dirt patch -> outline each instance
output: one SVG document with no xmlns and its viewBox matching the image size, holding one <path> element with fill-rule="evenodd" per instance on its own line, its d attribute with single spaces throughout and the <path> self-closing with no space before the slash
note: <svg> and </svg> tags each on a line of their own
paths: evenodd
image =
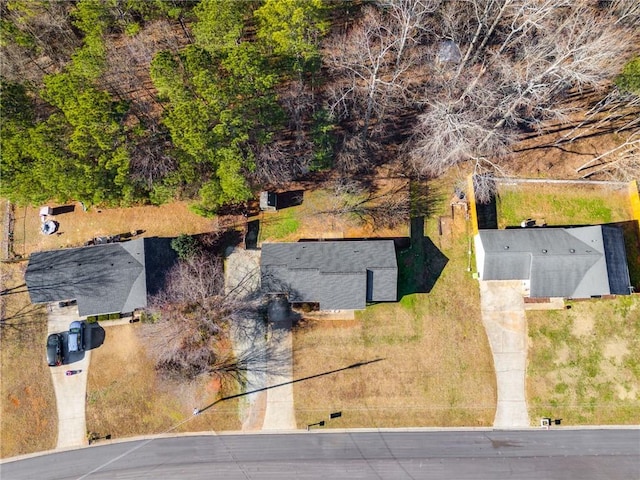
<svg viewBox="0 0 640 480">
<path fill-rule="evenodd" d="M 573 318 L 572 327 L 572 331 L 573 335 L 578 336 L 586 336 L 592 334 L 594 328 L 595 322 L 593 318 L 589 316 L 575 315 Z"/>
<path fill-rule="evenodd" d="M 565 343 L 556 353 L 556 358 L 555 363 L 560 366 L 566 364 L 570 358 L 571 352 L 568 346 Z"/>
<path fill-rule="evenodd" d="M 635 400 L 638 396 L 638 385 L 633 385 L 628 388 L 623 385 L 616 385 L 616 391 L 617 397 L 621 400 Z"/>
<path fill-rule="evenodd" d="M 638 113 L 629 110 L 605 123 L 596 128 L 591 123 L 579 128 L 572 127 L 585 119 L 584 107 L 579 107 L 574 114 L 569 115 L 567 123 L 554 125 L 548 124 L 542 132 L 533 134 L 523 139 L 514 146 L 514 152 L 508 165 L 513 175 L 526 177 L 530 176 L 552 178 L 577 179 L 588 173 L 588 169 L 578 172 L 579 168 L 590 160 L 611 150 L 623 142 L 625 134 L 612 133 L 616 128 L 621 127 Z M 592 102 L 600 98 L 596 96 L 591 96 Z M 602 179 L 609 179 L 602 175 Z M 597 175 L 592 179 L 598 179 Z M 582 102 L 587 98 L 583 97 Z"/>
<path fill-rule="evenodd" d="M 622 339 L 612 339 L 605 343 L 603 352 L 605 357 L 615 361 L 616 364 L 620 364 L 625 356 L 629 354 L 630 352 L 627 341 Z"/>
<path fill-rule="evenodd" d="M 40 230 L 41 223 L 38 208 L 30 207 L 15 207 L 14 252 L 19 255 L 26 256 L 35 251 L 81 246 L 93 237 L 122 234 L 141 231 L 138 236 L 151 237 L 173 237 L 181 233 L 196 234 L 214 231 L 218 227 L 214 221 L 196 215 L 190 211 L 186 202 L 176 202 L 161 206 L 140 206 L 125 208 L 92 208 L 85 212 L 80 203 L 69 204 L 66 213 L 50 217 L 60 224 L 57 233 L 50 235 L 43 235 Z M 54 203 L 49 206 L 55 207 Z"/>
</svg>

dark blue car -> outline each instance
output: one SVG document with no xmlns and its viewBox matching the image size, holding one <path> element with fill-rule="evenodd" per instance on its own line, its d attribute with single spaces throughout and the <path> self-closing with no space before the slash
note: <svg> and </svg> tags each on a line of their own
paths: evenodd
<svg viewBox="0 0 640 480">
<path fill-rule="evenodd" d="M 63 343 L 62 335 L 55 333 L 48 336 L 46 349 L 47 355 L 47 361 L 49 366 L 57 366 L 62 365 L 63 357 L 62 353 L 63 349 L 62 347 Z"/>
</svg>

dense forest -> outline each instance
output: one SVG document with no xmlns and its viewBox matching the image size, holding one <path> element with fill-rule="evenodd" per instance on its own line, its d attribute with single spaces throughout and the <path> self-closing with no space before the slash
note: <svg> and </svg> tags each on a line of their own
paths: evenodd
<svg viewBox="0 0 640 480">
<path fill-rule="evenodd" d="M 315 172 L 329 172 L 344 178 L 364 178 L 384 164 L 403 176 L 436 176 L 461 163 L 486 177 L 508 173 L 514 145 L 524 137 L 563 125 L 566 143 L 595 132 L 616 133 L 617 145 L 577 169 L 584 178 L 637 178 L 640 171 L 640 71 L 639 44 L 640 4 L 632 0 L 591 1 L 587 0 L 201 0 L 0 0 L 1 20 L 1 176 L 0 195 L 18 203 L 38 204 L 51 199 L 81 201 L 88 205 L 160 204 L 177 198 L 193 200 L 193 209 L 201 215 L 214 215 L 222 205 L 245 202 L 260 188 L 279 187 Z"/>
</svg>

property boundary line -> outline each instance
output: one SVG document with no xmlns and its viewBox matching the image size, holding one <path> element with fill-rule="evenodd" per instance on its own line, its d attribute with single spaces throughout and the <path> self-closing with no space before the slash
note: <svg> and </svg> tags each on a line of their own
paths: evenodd
<svg viewBox="0 0 640 480">
<path fill-rule="evenodd" d="M 468 185 L 469 211 L 469 215 L 471 222 L 471 235 L 474 236 L 478 233 L 479 229 L 478 224 L 476 203 L 475 194 L 474 184 L 473 179 L 473 174 L 470 174 L 467 178 Z"/>
<path fill-rule="evenodd" d="M 638 190 L 638 183 L 636 179 L 628 183 L 630 202 L 633 219 L 637 221 L 640 227 L 640 193 Z"/>
</svg>

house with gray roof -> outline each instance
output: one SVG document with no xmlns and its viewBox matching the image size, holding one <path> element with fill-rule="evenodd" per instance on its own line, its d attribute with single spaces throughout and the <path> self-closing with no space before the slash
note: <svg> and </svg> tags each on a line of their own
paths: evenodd
<svg viewBox="0 0 640 480">
<path fill-rule="evenodd" d="M 397 279 L 398 273 L 394 242 L 390 240 L 369 240 L 365 241 L 306 241 L 294 243 L 266 243 L 262 244 L 261 263 L 261 288 L 264 293 L 286 293 L 291 303 L 318 303 L 320 310 L 353 310 L 364 309 L 367 303 L 397 301 Z"/>
<path fill-rule="evenodd" d="M 477 269 L 480 280 L 522 280 L 531 297 L 588 298 L 612 294 L 621 295 L 630 294 L 630 280 L 622 229 L 615 226 L 600 225 L 570 228 L 528 228 L 497 230 L 480 230 L 475 239 Z"/>
<path fill-rule="evenodd" d="M 163 273 L 175 262 L 175 254 L 170 247 L 170 239 L 158 238 L 142 238 L 126 242 L 106 244 L 33 253 L 30 257 L 25 276 L 25 280 L 32 303 L 44 303 L 76 299 L 80 317 L 114 313 L 130 313 L 147 306 L 147 297 L 156 293 L 163 287 Z"/>
</svg>

